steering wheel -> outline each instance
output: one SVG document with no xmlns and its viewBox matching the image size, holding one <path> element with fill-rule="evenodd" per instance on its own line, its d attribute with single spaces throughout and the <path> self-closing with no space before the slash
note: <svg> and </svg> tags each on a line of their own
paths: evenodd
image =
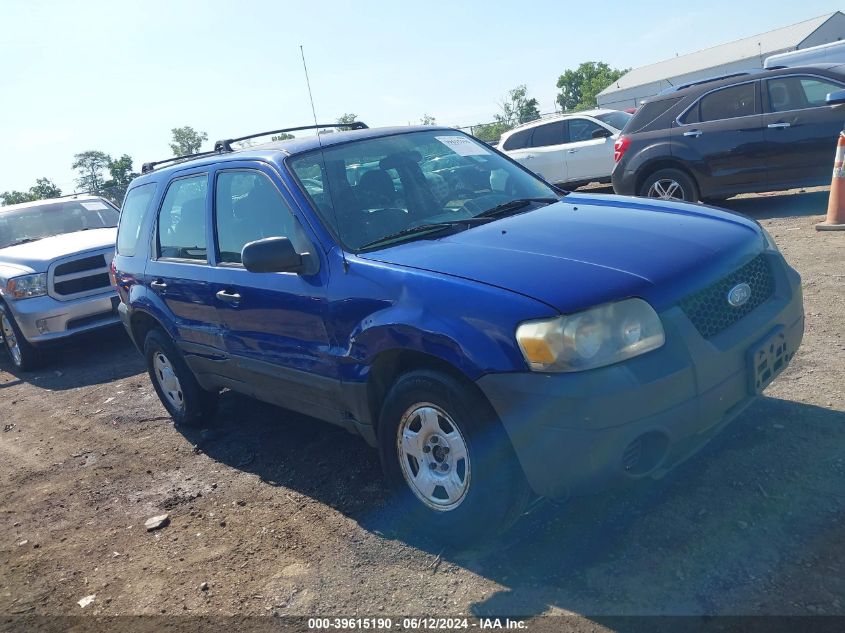
<svg viewBox="0 0 845 633">
<path fill-rule="evenodd" d="M 462 209 L 467 211 L 474 215 L 481 213 L 494 206 L 510 201 L 513 197 L 502 194 L 495 193 L 493 194 L 487 194 L 474 199 L 469 199 L 464 202 Z"/>
</svg>

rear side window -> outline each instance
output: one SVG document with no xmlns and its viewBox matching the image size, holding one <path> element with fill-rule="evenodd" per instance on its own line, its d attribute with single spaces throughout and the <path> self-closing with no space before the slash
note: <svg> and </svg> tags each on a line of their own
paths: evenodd
<svg viewBox="0 0 845 633">
<path fill-rule="evenodd" d="M 508 137 L 503 146 L 503 150 L 511 150 L 522 149 L 530 146 L 531 140 L 531 136 L 534 130 L 531 128 L 529 129 L 517 132 Z"/>
<path fill-rule="evenodd" d="M 241 252 L 245 243 L 270 237 L 288 237 L 299 254 L 308 250 L 307 241 L 291 210 L 269 178 L 255 170 L 233 170 L 219 173 L 216 181 L 215 198 L 215 227 L 217 239 L 219 261 L 226 263 L 241 263 Z"/>
<path fill-rule="evenodd" d="M 566 142 L 566 121 L 562 120 L 538 126 L 533 129 L 533 135 L 531 139 L 531 147 L 542 147 L 558 145 Z"/>
<path fill-rule="evenodd" d="M 632 115 L 629 113 L 621 111 L 613 111 L 615 112 L 604 113 L 595 115 L 595 118 L 612 127 L 618 130 L 622 130 L 631 119 Z"/>
<path fill-rule="evenodd" d="M 628 134 L 646 130 L 646 128 L 660 129 L 669 127 L 669 120 L 663 121 L 663 118 L 668 119 L 671 117 L 663 117 L 684 97 L 681 96 L 673 98 L 668 98 L 646 103 L 640 106 L 626 125 L 623 131 Z"/>
<path fill-rule="evenodd" d="M 149 183 L 131 189 L 127 194 L 122 207 L 119 224 L 116 249 L 119 255 L 131 257 L 135 256 L 141 228 L 146 211 L 155 192 L 156 183 Z"/>
<path fill-rule="evenodd" d="M 699 122 L 705 122 L 735 118 L 755 114 L 756 110 L 755 97 L 755 83 L 751 82 L 729 87 L 715 91 L 704 96 L 699 102 Z M 692 122 L 688 117 L 687 122 Z"/>
<path fill-rule="evenodd" d="M 207 175 L 203 174 L 175 180 L 170 184 L 159 213 L 157 230 L 159 250 L 159 257 L 207 261 L 206 234 L 206 217 Z"/>
</svg>

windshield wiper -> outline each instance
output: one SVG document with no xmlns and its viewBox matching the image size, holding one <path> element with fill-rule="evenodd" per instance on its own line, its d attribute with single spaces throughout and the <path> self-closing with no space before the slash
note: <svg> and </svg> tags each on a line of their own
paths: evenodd
<svg viewBox="0 0 845 633">
<path fill-rule="evenodd" d="M 459 220 L 444 222 L 427 223 L 407 228 L 365 244 L 360 247 L 362 249 L 371 248 L 395 241 L 404 237 L 416 235 L 424 236 L 461 226 L 468 228 L 471 224 L 476 224 L 475 220 L 477 216 Z"/>
<path fill-rule="evenodd" d="M 504 217 L 519 211 L 533 203 L 551 204 L 559 201 L 559 198 L 547 197 L 537 197 L 535 198 L 523 198 L 515 199 L 510 201 L 493 207 L 473 217 L 476 218 L 495 218 Z"/>
</svg>

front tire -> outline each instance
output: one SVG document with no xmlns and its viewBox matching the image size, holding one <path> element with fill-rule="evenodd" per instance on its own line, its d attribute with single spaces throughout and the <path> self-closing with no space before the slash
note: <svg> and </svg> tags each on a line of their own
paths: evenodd
<svg viewBox="0 0 845 633">
<path fill-rule="evenodd" d="M 521 515 L 530 497 L 530 492 L 509 440 L 490 406 L 477 392 L 451 376 L 437 371 L 419 370 L 402 375 L 392 387 L 384 403 L 379 424 L 379 448 L 383 470 L 393 492 L 397 518 L 403 528 L 420 530 L 446 544 L 458 545 L 472 539 L 507 528 Z"/>
<path fill-rule="evenodd" d="M 144 344 L 144 353 L 150 378 L 159 398 L 177 426 L 194 427 L 200 426 L 215 413 L 219 393 L 204 390 L 199 384 L 179 351 L 168 335 L 160 329 L 153 329 L 147 334 Z"/>
<path fill-rule="evenodd" d="M 638 193 L 639 196 L 667 200 L 694 202 L 699 201 L 699 192 L 695 180 L 684 171 L 673 168 L 665 168 L 656 171 L 647 177 L 642 184 Z"/>
<path fill-rule="evenodd" d="M 2 333 L 3 345 L 13 365 L 20 371 L 31 371 L 40 367 L 43 363 L 43 355 L 39 350 L 25 339 L 8 309 L 0 304 L 0 333 Z"/>
</svg>

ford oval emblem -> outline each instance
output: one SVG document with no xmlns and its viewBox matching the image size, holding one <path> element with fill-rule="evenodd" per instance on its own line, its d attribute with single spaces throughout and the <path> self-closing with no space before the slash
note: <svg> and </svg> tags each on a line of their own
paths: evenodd
<svg viewBox="0 0 845 633">
<path fill-rule="evenodd" d="M 739 307 L 747 303 L 751 296 L 751 289 L 748 283 L 743 282 L 733 287 L 728 293 L 727 300 L 730 305 L 734 307 Z"/>
</svg>

